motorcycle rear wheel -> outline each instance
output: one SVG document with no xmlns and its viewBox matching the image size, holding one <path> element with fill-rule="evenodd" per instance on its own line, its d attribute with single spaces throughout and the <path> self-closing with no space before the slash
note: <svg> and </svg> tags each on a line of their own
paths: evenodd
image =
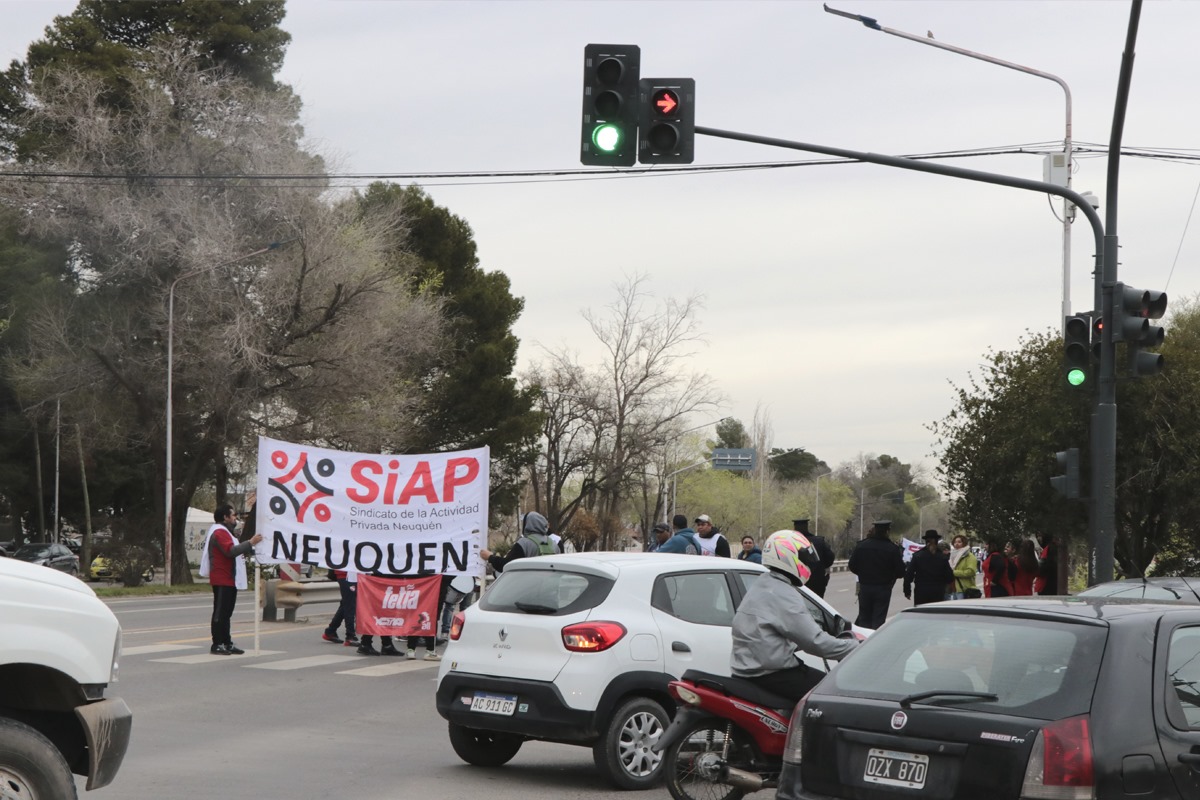
<svg viewBox="0 0 1200 800">
<path fill-rule="evenodd" d="M 756 772 L 760 767 L 751 738 L 737 726 L 716 717 L 709 717 L 695 723 L 665 754 L 664 773 L 666 785 L 674 800 L 741 800 L 745 794 L 744 789 L 720 782 L 716 773 L 722 764 L 750 772 Z M 728 755 L 722 760 L 722 752 Z"/>
</svg>

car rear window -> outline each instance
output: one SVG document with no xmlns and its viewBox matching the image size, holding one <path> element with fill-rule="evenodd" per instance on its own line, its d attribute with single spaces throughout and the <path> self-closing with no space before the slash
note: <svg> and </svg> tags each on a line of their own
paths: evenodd
<svg viewBox="0 0 1200 800">
<path fill-rule="evenodd" d="M 503 573 L 484 594 L 479 604 L 482 610 L 553 615 L 566 615 L 596 607 L 607 597 L 614 583 L 611 579 L 595 575 L 556 569 L 528 569 Z"/>
<path fill-rule="evenodd" d="M 839 693 L 865 697 L 901 699 L 914 694 L 936 690 L 994 693 L 997 700 L 952 700 L 954 707 L 971 708 L 1044 720 L 1054 720 L 1088 712 L 1107 635 L 1105 627 L 982 614 L 900 614 L 882 628 L 832 674 Z"/>
</svg>

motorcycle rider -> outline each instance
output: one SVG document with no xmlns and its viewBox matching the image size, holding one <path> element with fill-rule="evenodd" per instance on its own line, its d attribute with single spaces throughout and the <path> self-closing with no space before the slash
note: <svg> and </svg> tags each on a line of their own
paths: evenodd
<svg viewBox="0 0 1200 800">
<path fill-rule="evenodd" d="M 858 640 L 837 638 L 823 631 L 811 615 L 798 589 L 821 568 L 819 558 L 808 539 L 797 531 L 781 530 L 769 535 L 762 547 L 762 564 L 768 568 L 768 573 L 752 582 L 732 621 L 731 675 L 750 681 L 768 691 L 797 702 L 822 679 L 825 673 L 809 668 L 800 658 L 800 650 L 827 659 L 840 660 L 858 645 Z"/>
</svg>

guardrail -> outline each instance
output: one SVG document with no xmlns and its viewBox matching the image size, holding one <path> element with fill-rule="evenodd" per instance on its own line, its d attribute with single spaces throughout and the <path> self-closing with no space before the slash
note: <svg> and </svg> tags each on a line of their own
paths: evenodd
<svg viewBox="0 0 1200 800">
<path fill-rule="evenodd" d="M 843 560 L 835 560 L 831 568 L 831 572 L 844 572 L 848 570 L 848 558 Z"/>
<path fill-rule="evenodd" d="M 284 622 L 296 622 L 296 609 L 306 604 L 319 603 L 339 603 L 341 598 L 339 585 L 335 582 L 326 580 L 297 581 L 278 579 L 270 579 L 265 582 L 265 597 L 262 614 L 262 620 L 268 622 L 278 621 L 278 609 L 284 609 Z"/>
</svg>

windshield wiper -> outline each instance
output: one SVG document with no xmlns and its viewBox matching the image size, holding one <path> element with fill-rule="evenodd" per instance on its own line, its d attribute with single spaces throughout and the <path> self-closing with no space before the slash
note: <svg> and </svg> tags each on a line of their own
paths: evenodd
<svg viewBox="0 0 1200 800">
<path fill-rule="evenodd" d="M 974 700 L 996 701 L 999 696 L 993 693 L 955 690 L 930 690 L 910 695 L 900 700 L 901 707 L 908 708 L 912 703 L 936 697 L 942 697 L 949 702 L 967 702 Z"/>
<path fill-rule="evenodd" d="M 521 602 L 515 602 L 514 606 L 523 612 L 531 614 L 551 615 L 555 613 L 558 609 L 549 606 L 537 604 L 533 604 Z"/>
</svg>

